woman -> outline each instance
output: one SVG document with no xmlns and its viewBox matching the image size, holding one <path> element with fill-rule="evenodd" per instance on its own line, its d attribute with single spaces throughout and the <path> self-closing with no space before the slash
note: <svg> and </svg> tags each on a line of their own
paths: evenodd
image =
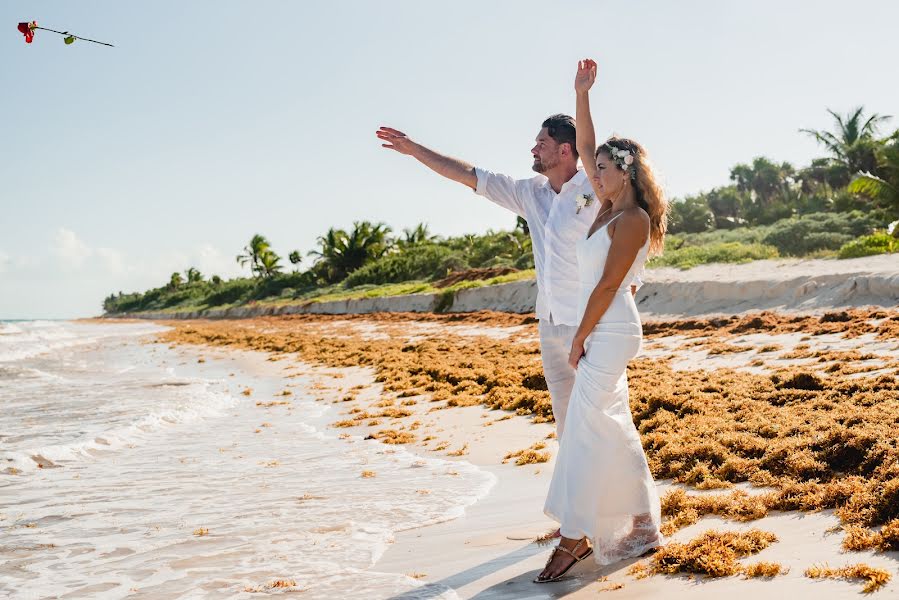
<svg viewBox="0 0 899 600">
<path fill-rule="evenodd" d="M 659 499 L 630 410 L 626 373 L 627 363 L 638 353 L 642 339 L 642 327 L 636 306 L 628 285 L 650 255 L 662 251 L 667 219 L 667 202 L 654 177 L 642 146 L 630 140 L 613 137 L 596 149 L 594 129 L 590 115 L 588 93 L 596 78 L 597 63 L 589 59 L 579 62 L 575 86 L 577 97 L 577 148 L 581 157 L 596 157 L 583 162 L 601 208 L 586 238 L 578 242 L 577 252 L 581 290 L 579 309 L 582 316 L 568 360 L 577 371 L 560 448 L 544 512 L 560 523 L 561 539 L 536 582 L 541 583 L 558 580 L 576 563 L 595 553 L 596 562 L 603 565 L 641 554 L 661 544 Z"/>
</svg>

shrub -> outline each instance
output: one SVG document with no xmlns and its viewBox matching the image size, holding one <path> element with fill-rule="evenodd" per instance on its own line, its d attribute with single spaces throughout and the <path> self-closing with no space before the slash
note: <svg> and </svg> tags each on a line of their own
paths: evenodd
<svg viewBox="0 0 899 600">
<path fill-rule="evenodd" d="M 279 273 L 267 278 L 253 280 L 255 284 L 250 298 L 255 299 L 260 299 L 277 296 L 281 296 L 283 291 L 288 288 L 297 289 L 302 289 L 311 287 L 315 285 L 315 278 L 312 272 L 296 272 L 285 274 Z"/>
<path fill-rule="evenodd" d="M 445 245 L 460 253 L 470 268 L 479 268 L 492 266 L 513 265 L 520 261 L 528 261 L 526 257 L 532 254 L 530 236 L 520 231 L 504 231 L 494 232 L 490 231 L 483 235 L 472 235 L 450 238 L 445 241 Z"/>
<path fill-rule="evenodd" d="M 692 196 L 680 201 L 671 202 L 668 229 L 672 233 L 697 233 L 707 231 L 713 228 L 715 224 L 715 216 L 702 196 Z"/>
<path fill-rule="evenodd" d="M 249 299 L 255 289 L 256 281 L 250 278 L 239 278 L 222 282 L 213 293 L 207 297 L 205 303 L 209 306 L 218 306 L 235 303 L 236 302 Z"/>
<path fill-rule="evenodd" d="M 719 242 L 698 246 L 683 246 L 677 249 L 666 250 L 662 256 L 650 260 L 650 266 L 673 266 L 686 269 L 700 264 L 713 263 L 739 263 L 778 257 L 778 252 L 776 248 L 761 244 L 745 244 L 738 242 Z"/>
<path fill-rule="evenodd" d="M 666 240 L 666 249 L 674 250 L 688 246 L 705 246 L 711 244 L 731 243 L 735 242 L 743 244 L 759 244 L 768 231 L 767 227 L 742 227 L 728 230 L 716 230 L 700 233 L 667 235 Z"/>
<path fill-rule="evenodd" d="M 878 225 L 876 220 L 858 210 L 847 213 L 815 213 L 782 220 L 771 225 L 762 243 L 776 247 L 782 255 L 802 256 L 820 250 L 836 250 L 854 238 L 872 233 Z"/>
<path fill-rule="evenodd" d="M 884 232 L 876 232 L 874 233 L 849 242 L 843 245 L 839 250 L 838 257 L 842 259 L 861 257 L 888 253 L 899 252 L 899 240 Z"/>
<path fill-rule="evenodd" d="M 344 281 L 345 287 L 352 287 L 364 284 L 398 283 L 406 281 L 446 276 L 446 270 L 441 271 L 441 267 L 455 255 L 452 250 L 446 247 L 437 245 L 416 245 L 408 248 L 398 253 L 385 256 L 370 263 L 352 272 Z"/>
</svg>

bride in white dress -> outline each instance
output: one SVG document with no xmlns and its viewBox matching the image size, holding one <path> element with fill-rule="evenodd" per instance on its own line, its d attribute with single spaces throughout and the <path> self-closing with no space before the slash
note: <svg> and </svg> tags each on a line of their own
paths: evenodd
<svg viewBox="0 0 899 600">
<path fill-rule="evenodd" d="M 546 514 L 560 523 L 561 539 L 536 582 L 557 581 L 575 564 L 594 553 L 596 562 L 603 565 L 639 555 L 663 543 L 659 499 L 630 410 L 626 366 L 639 351 L 643 337 L 640 318 L 628 284 L 650 255 L 662 252 L 667 218 L 667 202 L 654 177 L 642 146 L 631 140 L 613 137 L 596 149 L 594 129 L 590 115 L 588 92 L 596 78 L 597 64 L 589 59 L 579 62 L 575 86 L 577 97 L 577 148 L 601 206 L 595 222 L 577 248 L 581 289 L 579 301 L 581 320 L 568 359 L 577 372 L 553 476 L 544 509 Z"/>
</svg>

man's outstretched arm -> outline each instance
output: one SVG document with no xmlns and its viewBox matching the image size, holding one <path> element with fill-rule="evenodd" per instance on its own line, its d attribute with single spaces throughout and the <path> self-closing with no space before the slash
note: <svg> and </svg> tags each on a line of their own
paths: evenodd
<svg viewBox="0 0 899 600">
<path fill-rule="evenodd" d="M 413 141 L 402 132 L 392 128 L 381 126 L 375 135 L 383 142 L 382 146 L 413 157 L 433 171 L 446 178 L 464 184 L 473 190 L 477 189 L 478 180 L 474 167 L 466 162 L 447 156 L 438 153 Z"/>
</svg>

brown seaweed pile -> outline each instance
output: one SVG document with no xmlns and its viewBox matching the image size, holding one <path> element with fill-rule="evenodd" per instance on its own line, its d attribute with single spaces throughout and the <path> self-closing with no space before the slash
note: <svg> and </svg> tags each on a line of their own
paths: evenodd
<svg viewBox="0 0 899 600">
<path fill-rule="evenodd" d="M 686 543 L 671 542 L 656 551 L 649 566 L 639 563 L 631 569 L 631 574 L 640 578 L 653 574 L 701 574 L 712 578 L 731 576 L 744 571 L 744 566 L 739 563 L 737 559 L 756 554 L 778 540 L 773 533 L 753 529 L 746 532 L 722 532 L 711 530 Z M 779 565 L 769 564 L 763 567 L 756 565 L 748 569 L 747 576 L 756 577 L 762 571 L 766 577 L 770 573 L 778 574 L 781 570 Z"/>
<path fill-rule="evenodd" d="M 879 339 L 899 339 L 899 312 L 877 309 L 849 309 L 842 311 L 828 312 L 821 315 L 794 315 L 769 312 L 754 313 L 738 316 L 672 320 L 668 321 L 650 321 L 643 324 L 644 335 L 649 336 L 672 335 L 702 335 L 733 336 L 751 333 L 805 333 L 809 335 L 838 334 L 854 337 L 867 333 L 874 333 Z"/>
<path fill-rule="evenodd" d="M 891 580 L 891 574 L 887 571 L 882 569 L 874 568 L 862 563 L 859 563 L 836 569 L 825 566 L 815 566 L 808 568 L 805 572 L 805 576 L 811 578 L 824 578 L 852 580 L 856 580 L 864 582 L 863 592 L 870 593 L 875 591 L 887 583 Z"/>
<path fill-rule="evenodd" d="M 817 316 L 797 316 L 768 313 L 721 319 L 702 319 L 645 324 L 648 339 L 695 333 L 709 338 L 709 344 L 726 343 L 728 337 L 753 333 L 803 332 L 809 337 L 808 348 L 797 350 L 819 357 L 814 366 L 785 368 L 762 374 L 729 369 L 673 371 L 666 359 L 637 358 L 629 367 L 631 407 L 654 477 L 673 480 L 702 489 L 726 488 L 741 481 L 772 489 L 756 496 L 740 491 L 697 497 L 674 491 L 662 500 L 668 534 L 710 513 L 737 520 L 759 519 L 772 510 L 836 509 L 847 532 L 847 548 L 896 548 L 899 526 L 899 385 L 895 360 L 869 375 L 856 364 L 866 356 L 858 353 L 816 354 L 814 336 L 826 333 L 855 337 L 869 333 L 886 340 L 899 338 L 899 312 L 851 310 Z M 534 421 L 552 421 L 552 412 L 536 341 L 455 335 L 439 328 L 418 336 L 388 335 L 373 339 L 329 333 L 328 327 L 312 326 L 336 321 L 389 322 L 401 329 L 402 319 L 522 327 L 533 337 L 535 327 L 525 315 L 369 315 L 353 317 L 302 316 L 231 321 L 172 322 L 174 329 L 162 335 L 164 341 L 233 346 L 277 353 L 297 353 L 302 360 L 334 367 L 370 366 L 385 389 L 385 406 L 357 410 L 337 426 L 368 424 L 405 415 L 392 401 L 422 396 L 439 408 L 479 404 L 531 416 Z"/>
</svg>

